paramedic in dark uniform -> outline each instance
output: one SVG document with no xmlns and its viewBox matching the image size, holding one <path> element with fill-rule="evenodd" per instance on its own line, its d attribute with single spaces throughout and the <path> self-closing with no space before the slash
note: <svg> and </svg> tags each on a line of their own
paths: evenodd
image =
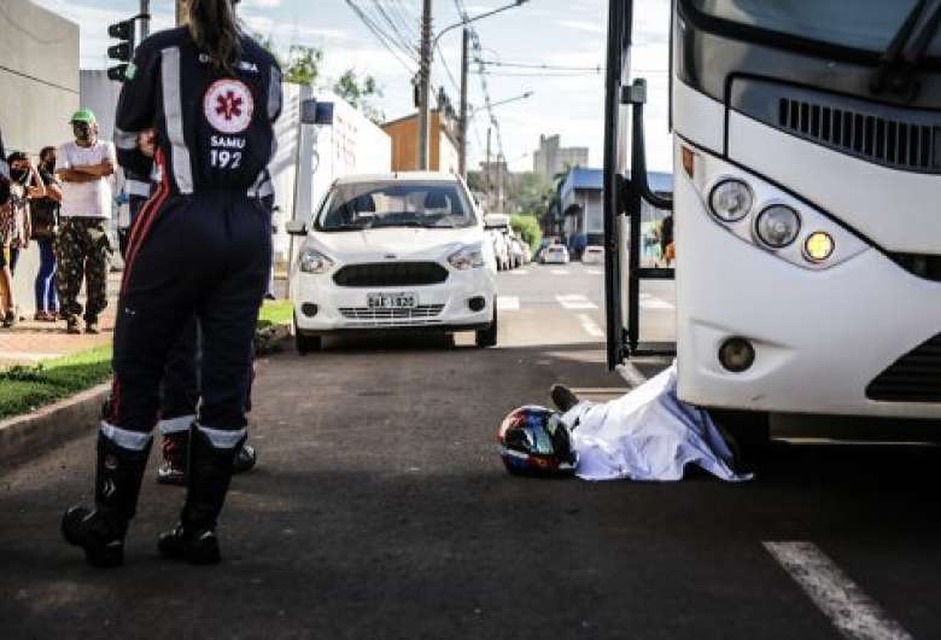
<svg viewBox="0 0 941 640">
<path fill-rule="evenodd" d="M 63 516 L 62 529 L 67 541 L 83 548 L 88 562 L 98 567 L 122 564 L 124 537 L 136 504 L 158 414 L 159 384 L 169 352 L 187 321 L 195 315 L 202 329 L 201 396 L 199 415 L 191 428 L 188 489 L 178 526 L 160 537 L 158 545 L 161 555 L 198 564 L 219 562 L 219 548 L 215 530 L 231 478 L 233 456 L 245 438 L 244 402 L 249 381 L 252 338 L 266 283 L 271 253 L 270 215 L 256 196 L 249 194 L 274 152 L 273 123 L 281 111 L 281 75 L 276 60 L 238 27 L 230 0 L 189 0 L 187 26 L 155 34 L 139 46 L 118 103 L 115 130 L 120 165 L 144 174 L 150 161 L 139 147 L 147 129 L 155 130 L 155 159 L 161 182 L 131 228 L 114 337 L 114 377 L 108 413 L 103 416 L 98 442 L 94 510 L 75 506 Z"/>
</svg>

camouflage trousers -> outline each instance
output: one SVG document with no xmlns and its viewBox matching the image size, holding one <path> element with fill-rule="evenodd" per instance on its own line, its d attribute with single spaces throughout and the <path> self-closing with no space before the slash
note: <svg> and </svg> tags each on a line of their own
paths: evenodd
<svg viewBox="0 0 941 640">
<path fill-rule="evenodd" d="M 107 307 L 107 276 L 112 250 L 107 232 L 108 220 L 99 218 L 63 217 L 60 222 L 59 234 L 56 241 L 58 292 L 60 300 L 60 313 L 67 318 L 74 318 L 83 313 L 83 306 L 76 301 L 84 279 L 86 286 L 86 305 L 83 318 L 88 322 L 96 321 L 98 315 Z"/>
</svg>

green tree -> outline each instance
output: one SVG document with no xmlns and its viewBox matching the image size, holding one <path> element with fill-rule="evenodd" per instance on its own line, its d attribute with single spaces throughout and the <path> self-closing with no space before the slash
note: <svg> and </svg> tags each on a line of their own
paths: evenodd
<svg viewBox="0 0 941 640">
<path fill-rule="evenodd" d="M 291 45 L 287 59 L 281 61 L 283 72 L 283 79 L 288 82 L 304 85 L 313 85 L 319 76 L 320 68 L 323 58 L 323 51 L 315 47 L 296 45 Z"/>
<path fill-rule="evenodd" d="M 363 113 L 368 118 L 376 124 L 382 123 L 385 119 L 384 113 L 374 106 L 370 98 L 382 96 L 382 92 L 373 76 L 367 75 L 360 80 L 353 69 L 349 69 L 336 81 L 333 87 L 333 91 Z"/>
<path fill-rule="evenodd" d="M 542 238 L 542 233 L 539 220 L 535 215 L 529 214 L 515 214 L 511 216 L 510 225 L 531 248 L 534 252 L 539 248 Z"/>
</svg>

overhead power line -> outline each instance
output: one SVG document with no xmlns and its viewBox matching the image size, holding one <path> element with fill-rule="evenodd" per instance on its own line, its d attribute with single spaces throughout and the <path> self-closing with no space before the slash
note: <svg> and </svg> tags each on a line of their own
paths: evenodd
<svg viewBox="0 0 941 640">
<path fill-rule="evenodd" d="M 523 63 L 505 62 L 493 60 L 482 60 L 476 60 L 480 64 L 488 66 L 529 69 L 537 69 L 551 71 L 588 72 L 601 73 L 605 71 L 605 67 L 601 65 L 580 67 L 576 66 L 555 65 L 542 63 Z"/>
<path fill-rule="evenodd" d="M 351 8 L 384 48 L 388 50 L 399 63 L 403 65 L 410 74 L 413 74 L 418 61 L 417 55 L 407 46 L 402 43 L 379 26 L 374 18 L 370 16 L 359 6 L 352 0 L 346 0 L 347 4 Z"/>
</svg>

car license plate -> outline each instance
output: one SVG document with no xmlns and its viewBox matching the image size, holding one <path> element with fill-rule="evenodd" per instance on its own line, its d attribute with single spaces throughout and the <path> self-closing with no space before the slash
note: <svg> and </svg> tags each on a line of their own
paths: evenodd
<svg viewBox="0 0 941 640">
<path fill-rule="evenodd" d="M 405 292 L 401 293 L 371 293 L 367 295 L 367 304 L 370 309 L 396 309 L 413 308 L 417 306 L 417 297 L 416 293 Z"/>
</svg>

